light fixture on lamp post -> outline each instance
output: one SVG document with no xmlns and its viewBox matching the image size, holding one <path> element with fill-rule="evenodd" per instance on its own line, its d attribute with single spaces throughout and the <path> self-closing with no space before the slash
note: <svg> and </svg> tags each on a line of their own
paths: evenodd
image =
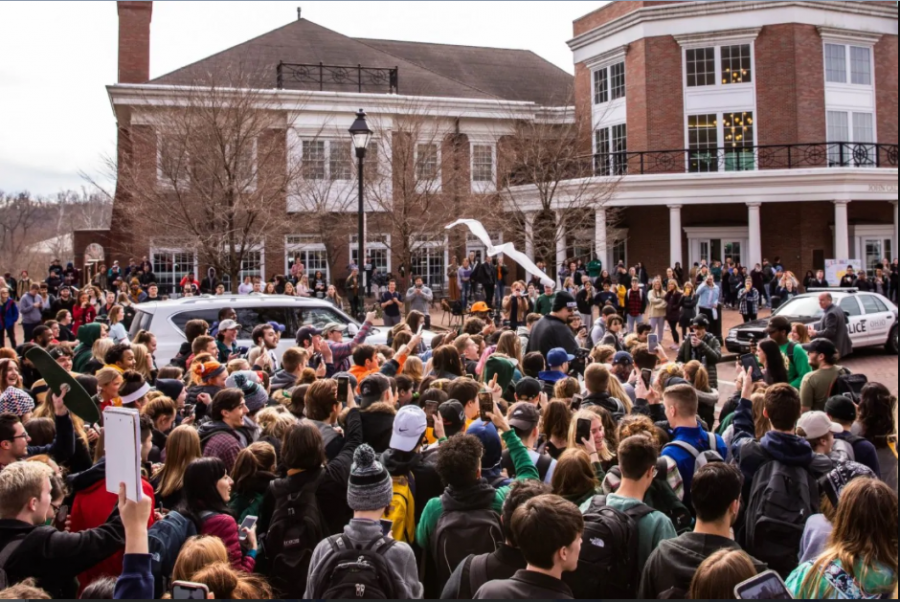
<svg viewBox="0 0 900 602">
<path fill-rule="evenodd" d="M 359 269 L 358 284 L 358 308 L 361 315 L 355 317 L 361 320 L 364 313 L 364 289 L 360 277 L 362 275 L 365 258 L 365 225 L 364 202 L 364 161 L 370 139 L 373 133 L 369 128 L 366 121 L 366 114 L 364 110 L 360 109 L 353 124 L 349 129 L 358 162 L 358 264 Z"/>
</svg>

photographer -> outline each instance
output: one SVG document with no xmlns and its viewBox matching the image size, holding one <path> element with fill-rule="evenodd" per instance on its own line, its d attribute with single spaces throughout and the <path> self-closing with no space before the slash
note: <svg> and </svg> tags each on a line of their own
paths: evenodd
<svg viewBox="0 0 900 602">
<path fill-rule="evenodd" d="M 537 323 L 533 328 L 527 352 L 539 352 L 546 358 L 552 349 L 562 348 L 569 354 L 577 354 L 579 346 L 571 329 L 568 325 L 568 320 L 577 313 L 578 306 L 574 297 L 569 293 L 562 291 L 555 296 L 552 308 L 552 312 Z"/>
</svg>

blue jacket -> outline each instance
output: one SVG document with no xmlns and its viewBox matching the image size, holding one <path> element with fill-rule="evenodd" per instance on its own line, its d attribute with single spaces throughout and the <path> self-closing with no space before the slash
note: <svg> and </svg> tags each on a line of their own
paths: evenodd
<svg viewBox="0 0 900 602">
<path fill-rule="evenodd" d="M 14 328 L 20 317 L 18 306 L 14 300 L 11 297 L 0 309 L 0 325 L 6 330 Z"/>
<path fill-rule="evenodd" d="M 151 556 L 147 554 L 125 554 L 123 560 L 123 571 L 117 581 L 114 592 L 114 600 L 149 600 L 154 599 L 154 580 L 151 570 Z"/>
<path fill-rule="evenodd" d="M 670 446 L 663 450 L 662 455 L 672 458 L 677 465 L 684 484 L 684 503 L 688 508 L 692 508 L 691 497 L 691 487 L 695 468 L 696 460 L 688 451 L 676 446 Z M 709 451 L 709 434 L 699 427 L 693 428 L 677 428 L 671 434 L 671 441 L 679 441 L 689 444 L 700 452 Z M 723 459 L 727 458 L 727 447 L 722 438 L 717 435 L 716 440 L 718 452 Z"/>
<path fill-rule="evenodd" d="M 718 286 L 710 287 L 705 283 L 699 286 L 696 293 L 699 301 L 698 303 L 699 307 L 709 309 L 714 309 L 718 307 L 720 296 L 720 290 Z"/>
</svg>

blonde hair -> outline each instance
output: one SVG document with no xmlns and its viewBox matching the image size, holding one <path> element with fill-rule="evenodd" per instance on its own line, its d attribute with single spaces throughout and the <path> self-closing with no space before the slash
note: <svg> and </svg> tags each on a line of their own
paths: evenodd
<svg viewBox="0 0 900 602">
<path fill-rule="evenodd" d="M 51 600 L 52 598 L 47 592 L 37 587 L 37 582 L 32 577 L 12 586 L 0 592 L 0 599 L 21 600 Z"/>
<path fill-rule="evenodd" d="M 271 407 L 264 409 L 256 415 L 256 421 L 261 430 L 263 436 L 270 437 L 280 441 L 292 425 L 297 424 L 298 420 L 289 412 L 287 407 L 283 405 L 281 406 Z"/>
<path fill-rule="evenodd" d="M 117 324 L 123 319 L 124 315 L 124 308 L 120 305 L 115 305 L 108 311 L 108 316 L 109 322 L 111 326 Z"/>
<path fill-rule="evenodd" d="M 175 402 L 169 398 L 160 395 L 152 399 L 148 399 L 140 412 L 149 417 L 154 423 L 160 418 L 164 416 L 174 416 L 177 410 Z"/>
<path fill-rule="evenodd" d="M 272 599 L 273 595 L 272 589 L 263 578 L 234 570 L 227 562 L 217 562 L 203 568 L 191 577 L 191 581 L 204 584 L 217 599 L 249 600 Z"/>
<path fill-rule="evenodd" d="M 161 497 L 166 497 L 183 488 L 184 473 L 188 465 L 193 461 L 202 457 L 200 438 L 197 430 L 190 426 L 183 425 L 174 429 L 167 438 L 166 445 L 166 461 L 163 467 L 156 476 L 160 482 L 156 493 Z"/>
<path fill-rule="evenodd" d="M 113 340 L 108 338 L 101 338 L 94 342 L 92 349 L 92 358 L 104 365 L 106 364 L 105 359 L 107 353 L 115 344 Z"/>
<path fill-rule="evenodd" d="M 206 566 L 219 562 L 229 562 L 228 551 L 220 538 L 209 535 L 200 535 L 189 538 L 185 543 L 177 557 L 172 576 L 172 581 L 190 581 L 194 575 Z"/>
<path fill-rule="evenodd" d="M 250 363 L 247 359 L 240 358 L 229 361 L 227 365 L 227 371 L 229 375 L 233 374 L 240 371 L 249 371 L 253 368 Z M 257 351 L 258 348 L 253 350 Z"/>
<path fill-rule="evenodd" d="M 0 518 L 7 519 L 14 519 L 33 498 L 41 499 L 45 480 L 49 481 L 54 475 L 53 469 L 46 464 L 39 462 L 15 462 L 4 469 L 0 474 L 0 490 L 3 494 L 0 498 Z"/>
<path fill-rule="evenodd" d="M 608 392 L 610 396 L 620 401 L 625 408 L 625 414 L 628 415 L 632 413 L 633 409 L 633 402 L 618 379 L 615 375 L 611 375 L 608 386 Z"/>
<path fill-rule="evenodd" d="M 152 376 L 149 362 L 151 355 L 148 349 L 145 345 L 137 344 L 133 344 L 131 347 L 134 355 L 135 365 L 134 370 L 142 375 L 145 380 L 151 380 Z"/>
<path fill-rule="evenodd" d="M 568 440 L 567 449 L 584 449 L 583 445 L 577 439 L 577 423 L 579 419 L 592 421 L 597 420 L 603 427 L 603 419 L 599 414 L 586 409 L 577 412 L 573 417 L 569 425 Z M 610 449 L 606 441 L 605 435 L 602 449 L 598 449 L 597 453 L 601 461 L 607 462 L 613 459 L 614 455 Z"/>
<path fill-rule="evenodd" d="M 705 367 L 698 360 L 694 360 L 684 365 L 683 370 L 685 379 L 691 383 L 696 390 L 706 393 L 710 393 L 709 374 Z"/>
<path fill-rule="evenodd" d="M 416 356 L 409 356 L 401 373 L 401 374 L 409 377 L 418 386 L 424 378 L 424 365 L 421 359 Z"/>
</svg>

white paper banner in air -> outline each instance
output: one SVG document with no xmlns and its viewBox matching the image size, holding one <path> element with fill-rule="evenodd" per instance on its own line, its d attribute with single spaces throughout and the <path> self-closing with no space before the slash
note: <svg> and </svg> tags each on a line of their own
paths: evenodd
<svg viewBox="0 0 900 602">
<path fill-rule="evenodd" d="M 446 226 L 447 231 L 458 226 L 466 226 L 474 236 L 478 238 L 485 246 L 487 255 L 493 257 L 501 254 L 509 257 L 519 265 L 524 268 L 527 273 L 539 275 L 542 283 L 546 286 L 550 286 L 555 288 L 556 284 L 554 280 L 548 277 L 544 272 L 540 270 L 528 256 L 518 251 L 515 247 L 513 243 L 506 243 L 499 246 L 494 246 L 484 226 L 478 220 L 463 219 Z"/>
</svg>

